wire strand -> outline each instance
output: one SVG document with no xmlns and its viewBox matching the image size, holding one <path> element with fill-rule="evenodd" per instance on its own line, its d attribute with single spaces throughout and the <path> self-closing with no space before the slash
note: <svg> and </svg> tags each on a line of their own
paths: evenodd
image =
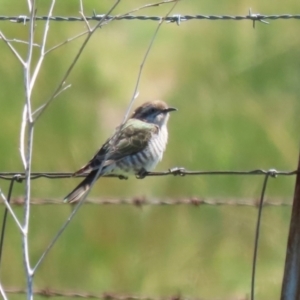
<svg viewBox="0 0 300 300">
<path fill-rule="evenodd" d="M 257 13 L 251 13 L 250 10 L 248 15 L 203 15 L 199 14 L 191 15 L 184 15 L 176 14 L 165 18 L 166 22 L 175 23 L 179 25 L 181 22 L 193 20 L 208 20 L 210 21 L 227 20 L 239 21 L 244 20 L 258 21 L 271 20 L 289 20 L 293 19 L 296 20 L 300 20 L 300 14 L 286 14 L 264 15 Z M 95 14 L 92 16 L 79 17 L 73 16 L 51 16 L 50 18 L 47 16 L 35 16 L 36 21 L 48 21 L 46 20 L 63 22 L 65 21 L 70 22 L 74 22 L 99 21 L 103 18 L 104 14 Z M 105 19 L 105 21 L 116 20 L 124 20 L 153 21 L 160 22 L 165 17 L 159 16 L 135 15 L 128 15 L 116 16 L 108 15 Z M 29 21 L 31 18 L 25 15 L 15 16 L 4 16 L 0 16 L 0 21 L 9 21 L 23 24 Z"/>
<path fill-rule="evenodd" d="M 148 172 L 143 174 L 143 178 L 150 176 L 167 176 L 171 175 L 176 176 L 193 176 L 197 175 L 201 176 L 208 175 L 224 175 L 232 176 L 249 175 L 253 175 L 264 176 L 268 174 L 272 177 L 285 176 L 295 176 L 298 172 L 297 170 L 289 171 L 278 171 L 274 169 L 265 170 L 263 169 L 259 169 L 244 171 L 233 171 L 229 170 L 221 171 L 205 171 L 197 170 L 195 171 L 187 170 L 184 168 L 179 167 L 175 167 L 166 171 L 156 172 Z M 42 178 L 54 179 L 58 179 L 73 178 L 74 173 L 66 172 L 31 172 L 31 180 Z M 22 172 L 0 172 L 0 179 L 7 180 L 15 180 L 21 182 L 25 178 L 25 174 Z M 128 179 L 124 176 L 112 175 L 105 175 L 102 177 L 110 177 L 122 179 Z M 83 174 L 75 177 L 87 177 L 88 173 Z M 142 179 L 141 176 L 137 178 Z"/>
<path fill-rule="evenodd" d="M 205 205 L 206 206 L 236 206 L 259 207 L 259 199 L 252 198 L 224 198 L 220 199 L 216 198 L 185 197 L 181 198 L 168 198 L 164 199 L 154 198 L 134 197 L 129 199 L 115 198 L 96 198 L 86 199 L 85 204 L 96 205 L 131 205 L 139 207 L 144 206 L 177 206 L 181 205 L 194 206 L 196 207 Z M 291 207 L 291 199 L 281 199 L 271 198 L 269 199 L 265 199 L 263 205 L 265 207 Z M 33 205 L 57 205 L 66 204 L 60 199 L 32 198 L 30 203 Z M 11 205 L 24 205 L 24 197 L 15 197 L 10 200 Z M 4 203 L 0 201 L 0 205 Z"/>
</svg>

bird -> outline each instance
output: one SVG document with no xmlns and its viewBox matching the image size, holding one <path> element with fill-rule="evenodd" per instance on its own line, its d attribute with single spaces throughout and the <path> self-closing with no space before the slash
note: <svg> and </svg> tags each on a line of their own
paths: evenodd
<svg viewBox="0 0 300 300">
<path fill-rule="evenodd" d="M 146 102 L 134 111 L 129 119 L 123 124 L 116 128 L 115 133 L 109 138 L 106 141 L 89 162 L 73 174 L 74 177 L 85 173 L 89 173 L 86 178 L 65 197 L 63 201 L 68 203 L 77 202 L 89 190 L 93 181 L 106 174 L 112 174 L 124 177 L 128 175 L 136 175 L 142 177 L 148 172 L 153 170 L 162 158 L 167 145 L 168 135 L 167 124 L 170 112 L 177 111 L 175 107 L 169 107 L 164 101 L 158 100 Z"/>
</svg>

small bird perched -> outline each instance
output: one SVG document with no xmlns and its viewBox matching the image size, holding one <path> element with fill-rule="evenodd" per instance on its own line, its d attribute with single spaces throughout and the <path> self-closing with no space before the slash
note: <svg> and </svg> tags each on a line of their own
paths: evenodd
<svg viewBox="0 0 300 300">
<path fill-rule="evenodd" d="M 158 162 L 162 159 L 163 153 L 166 147 L 168 137 L 167 124 L 169 117 L 169 112 L 178 110 L 172 107 L 168 107 L 166 103 L 159 100 L 147 102 L 135 110 L 132 115 L 124 124 L 117 128 L 113 136 L 107 140 L 91 160 L 79 170 L 72 175 L 74 176 L 89 172 L 88 176 L 70 193 L 64 198 L 64 202 L 74 202 L 79 200 L 89 189 L 94 179 L 98 172 L 99 168 L 101 168 L 97 179 L 103 175 L 108 174 L 120 175 L 129 174 L 141 175 L 146 172 L 154 169 Z"/>
</svg>

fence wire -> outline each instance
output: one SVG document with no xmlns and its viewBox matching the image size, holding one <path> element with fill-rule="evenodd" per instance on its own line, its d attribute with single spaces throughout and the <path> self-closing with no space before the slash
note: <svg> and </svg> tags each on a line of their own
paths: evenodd
<svg viewBox="0 0 300 300">
<path fill-rule="evenodd" d="M 233 176 L 263 176 L 264 182 L 261 190 L 261 194 L 259 199 L 245 201 L 235 200 L 229 200 L 203 199 L 195 197 L 176 199 L 168 199 L 164 200 L 154 199 L 148 199 L 141 197 L 137 197 L 130 199 L 86 199 L 86 203 L 104 205 L 134 205 L 138 206 L 149 205 L 192 205 L 196 206 L 203 205 L 215 205 L 250 206 L 258 207 L 258 215 L 256 225 L 256 229 L 252 265 L 251 288 L 251 299 L 254 299 L 254 293 L 256 273 L 257 254 L 261 219 L 261 215 L 263 206 L 287 206 L 292 204 L 283 201 L 265 200 L 265 193 L 268 183 L 268 178 L 271 177 L 275 178 L 279 176 L 293 176 L 299 173 L 298 170 L 290 171 L 280 171 L 273 169 L 266 170 L 258 169 L 247 171 L 190 171 L 180 167 L 175 167 L 166 171 L 158 172 L 148 172 L 143 174 L 143 178 L 149 176 L 164 176 L 173 175 L 181 177 L 186 176 L 222 175 Z M 49 297 L 60 297 L 58 296 L 89 298 L 120 300 L 149 300 L 178 299 L 173 297 L 165 298 L 161 298 L 141 297 L 121 295 L 117 296 L 107 296 L 107 294 L 97 295 L 86 293 L 80 294 L 72 292 L 64 293 L 48 290 L 38 290 L 33 294 Z M 31 179 L 47 178 L 48 179 L 64 179 L 72 177 L 73 173 L 55 172 L 36 172 L 30 174 Z M 14 182 L 21 182 L 25 178 L 25 174 L 21 172 L 1 172 L 0 179 L 10 181 L 10 189 L 13 189 Z M 61 201 L 52 199 L 31 199 L 31 204 L 61 204 Z M 8 198 L 8 202 L 12 204 L 24 205 L 24 198 Z M 3 240 L 5 229 L 5 218 L 3 221 L 1 244 Z M 24 290 L 17 289 L 9 292 L 20 293 L 27 293 Z M 112 177 L 124 179 L 124 176 L 105 176 Z M 89 174 L 83 174 L 77 177 L 84 177 Z M 189 298 L 179 297 L 179 299 L 186 299 L 190 300 Z"/>
<path fill-rule="evenodd" d="M 206 300 L 203 298 L 190 297 L 179 295 L 161 297 L 141 296 L 124 294 L 112 293 L 106 293 L 98 294 L 86 292 L 62 291 L 55 290 L 50 288 L 43 289 L 38 289 L 33 292 L 34 295 L 50 298 L 48 297 L 55 297 L 78 298 L 93 299 L 116 300 Z M 24 294 L 26 295 L 27 291 L 23 289 L 17 288 L 12 288 L 10 289 L 5 289 L 6 293 L 23 295 Z M 248 296 L 241 296 L 243 297 L 228 298 L 225 300 L 249 300 Z"/>
<path fill-rule="evenodd" d="M 242 20 L 261 21 L 265 21 L 264 24 L 268 20 L 289 20 L 291 19 L 300 20 L 300 14 L 287 14 L 265 15 L 257 13 L 251 13 L 250 9 L 248 15 L 203 15 L 199 14 L 193 15 L 186 15 L 176 14 L 172 16 L 165 17 L 159 16 L 135 15 L 125 14 L 127 15 L 115 16 L 110 15 L 106 16 L 103 14 L 97 14 L 95 13 L 91 16 L 80 17 L 72 16 L 36 16 L 35 19 L 37 21 L 48 21 L 46 20 L 64 22 L 62 21 L 73 22 L 100 21 L 105 16 L 105 21 L 116 20 L 127 20 L 150 21 L 154 21 L 158 22 L 163 19 L 167 22 L 175 23 L 180 24 L 181 22 L 193 20 L 207 20 L 211 21 L 226 20 L 240 21 Z M 25 23 L 30 21 L 30 17 L 25 15 L 13 16 L 6 16 L 0 15 L 0 21 L 9 21 L 17 23 Z"/>
<path fill-rule="evenodd" d="M 261 197 L 257 199 L 206 199 L 195 197 L 188 197 L 177 199 L 164 199 L 137 197 L 130 199 L 86 199 L 85 203 L 89 204 L 106 205 L 133 205 L 137 206 L 152 205 L 189 205 L 196 206 L 207 205 L 218 206 L 222 205 L 237 206 L 246 206 L 259 207 L 259 214 L 256 226 L 255 242 L 251 283 L 251 299 L 254 299 L 256 257 L 258 244 L 260 225 L 260 217 L 262 206 L 278 206 L 282 207 L 292 205 L 285 199 L 265 199 L 265 191 L 268 177 L 289 176 L 293 176 L 299 173 L 297 170 L 293 171 L 278 171 L 274 169 L 265 170 L 261 169 L 246 171 L 190 171 L 183 168 L 173 168 L 169 170 L 161 172 L 149 172 L 143 175 L 143 177 L 154 176 L 167 176 L 171 175 L 184 176 L 224 175 L 229 176 L 262 176 L 265 178 L 263 187 L 261 191 Z M 163 20 L 170 23 L 176 23 L 178 26 L 182 22 L 194 20 L 200 21 L 204 20 L 213 21 L 237 21 L 248 20 L 252 21 L 254 27 L 256 21 L 266 23 L 270 20 L 300 20 L 300 14 L 286 14 L 264 15 L 257 13 L 252 13 L 250 8 L 248 15 L 203 15 L 199 14 L 189 15 L 173 14 L 175 15 L 165 17 L 159 16 L 137 15 L 128 14 L 116 16 L 93 13 L 91 16 L 35 16 L 35 21 L 81 22 L 94 21 L 111 21 L 120 20 L 131 21 L 135 20 L 140 21 L 152 21 L 159 22 Z M 44 289 L 38 289 L 34 291 L 34 295 L 45 297 L 69 297 L 99 299 L 112 300 L 200 300 L 200 298 L 196 298 L 177 295 L 166 297 L 159 297 L 128 295 L 109 293 L 96 294 L 87 292 L 59 291 L 49 288 Z M 63 179 L 72 177 L 73 173 L 61 172 L 35 172 L 30 174 L 30 178 L 33 180 L 41 178 L 54 179 Z M 12 191 L 14 182 L 22 182 L 25 178 L 25 174 L 21 172 L 0 172 L 0 179 L 10 181 L 10 190 Z M 24 24 L 30 21 L 31 17 L 26 15 L 12 16 L 8 16 L 0 15 L 0 21 L 7 21 Z M 63 204 L 61 200 L 54 199 L 32 198 L 31 203 L 35 205 Z M 27 294 L 27 290 L 20 288 L 12 288 L 10 289 L 5 289 L 5 293 L 18 294 Z M 17 205 L 24 205 L 24 198 L 10 198 L 11 192 L 9 192 L 9 203 Z M 127 179 L 123 176 L 107 175 L 105 177 L 117 177 L 121 179 Z M 2 242 L 5 229 L 5 217 L 3 221 Z M 250 299 L 245 296 L 237 298 L 240 300 Z M 3 245 L 1 241 L 0 252 L 0 260 Z M 84 174 L 77 177 L 84 177 L 88 174 Z"/>
<path fill-rule="evenodd" d="M 211 206 L 241 206 L 258 207 L 260 202 L 259 198 L 254 199 L 228 198 L 230 199 L 222 198 L 223 199 L 197 197 L 197 196 L 175 198 L 168 198 L 164 199 L 140 197 L 137 196 L 130 199 L 120 198 L 116 198 L 112 199 L 108 198 L 90 198 L 85 200 L 85 204 L 104 205 L 122 205 L 145 206 L 160 206 L 181 205 L 200 206 L 204 205 Z M 148 172 L 143 174 L 143 178 L 150 176 L 166 176 L 170 175 L 183 177 L 184 176 L 202 176 L 215 175 L 240 176 L 269 176 L 275 178 L 279 176 L 293 176 L 297 174 L 298 170 L 290 171 L 278 171 L 274 169 L 265 170 L 261 169 L 257 169 L 248 171 L 190 171 L 183 168 L 176 167 L 166 171 L 158 172 Z M 67 172 L 31 172 L 31 179 L 34 180 L 42 178 L 53 179 L 67 179 L 73 177 L 73 173 Z M 25 173 L 19 172 L 0 172 L 0 179 L 15 182 L 22 182 L 25 177 Z M 289 199 L 264 199 L 263 206 L 283 207 L 292 205 Z M 31 198 L 31 204 L 36 205 L 51 205 L 64 204 L 61 199 Z M 14 205 L 24 205 L 24 197 L 15 197 L 10 199 L 10 203 Z M 124 176 L 110 175 L 104 175 L 103 177 L 126 179 Z M 83 178 L 86 177 L 89 173 L 85 173 L 75 177 Z M 5 203 L 0 200 L 0 204 Z"/>
<path fill-rule="evenodd" d="M 200 206 L 234 206 L 259 207 L 259 199 L 253 199 L 247 198 L 243 199 L 239 198 L 235 199 L 235 198 L 216 199 L 212 198 L 207 199 L 196 197 L 192 197 L 160 199 L 156 198 L 135 197 L 130 199 L 120 199 L 116 198 L 112 199 L 106 198 L 93 198 L 85 200 L 85 204 L 100 205 L 130 205 L 139 207 L 146 206 L 178 206 L 182 205 L 199 207 Z M 290 199 L 265 199 L 263 205 L 263 206 L 274 207 L 289 207 L 292 205 Z M 30 202 L 33 205 L 65 205 L 61 199 L 32 198 Z M 15 197 L 10 199 L 10 203 L 13 205 L 23 205 L 25 197 Z M 0 204 L 4 204 L 3 201 L 0 200 Z"/>
<path fill-rule="evenodd" d="M 275 178 L 279 176 L 293 176 L 299 173 L 297 170 L 289 171 L 279 171 L 275 169 L 263 170 L 265 169 L 258 169 L 246 171 L 211 171 L 203 171 L 199 170 L 193 171 L 180 167 L 175 167 L 168 170 L 159 172 L 146 172 L 142 178 L 150 176 L 167 176 L 171 175 L 176 176 L 215 175 L 230 175 L 234 176 L 249 175 L 261 175 L 265 176 L 268 175 Z M 73 177 L 74 173 L 66 172 L 31 172 L 30 176 L 32 180 L 40 178 L 59 179 L 69 178 Z M 7 180 L 12 181 L 10 180 L 22 181 L 25 177 L 25 173 L 21 172 L 0 172 L 0 179 Z M 112 175 L 105 175 L 101 177 L 110 177 L 122 179 L 128 179 L 124 176 Z M 85 177 L 89 174 L 84 172 L 84 174 L 75 177 Z M 138 179 L 142 177 L 137 176 Z"/>
</svg>

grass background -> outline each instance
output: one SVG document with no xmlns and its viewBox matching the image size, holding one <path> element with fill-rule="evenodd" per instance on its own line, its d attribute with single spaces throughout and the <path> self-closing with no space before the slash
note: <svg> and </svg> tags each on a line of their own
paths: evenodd
<svg viewBox="0 0 300 300">
<path fill-rule="evenodd" d="M 299 142 L 299 74 L 299 33 L 297 20 L 276 20 L 267 25 L 257 22 L 254 30 L 250 21 L 193 21 L 163 25 L 156 39 L 143 71 L 136 106 L 151 99 L 162 99 L 180 110 L 171 116 L 169 127 L 170 136 L 167 151 L 157 170 L 163 170 L 175 166 L 182 166 L 192 170 L 248 170 L 260 168 L 268 169 L 293 170 L 297 165 Z M 35 287 L 100 293 L 110 292 L 157 296 L 182 295 L 207 299 L 241 297 L 249 294 L 254 233 L 257 209 L 249 207 L 150 207 L 100 206 L 84 205 L 66 231 L 49 254 L 35 276 Z M 88 45 L 68 80 L 73 86 L 56 99 L 36 125 L 33 152 L 33 171 L 74 171 L 85 164 L 120 122 L 133 92 L 140 64 L 158 23 L 147 21 L 115 21 L 97 31 Z M 259 199 L 264 177 L 202 176 L 198 177 L 173 177 L 120 180 L 102 179 L 97 183 L 89 197 L 126 198 L 137 196 L 165 198 L 192 197 L 228 199 L 237 198 Z M 19 135 L 24 96 L 22 69 L 5 44 L 1 41 L 0 88 L 1 92 L 0 171 L 21 171 L 22 167 L 19 152 Z M 257 299 L 279 299 L 291 207 L 266 207 L 263 213 L 256 282 Z M 246 15 L 250 6 L 253 12 L 268 14 L 299 13 L 298 4 L 295 0 L 268 3 L 259 1 L 198 1 L 182 0 L 171 14 Z M 36 261 L 51 239 L 67 218 L 72 208 L 67 205 L 45 206 L 32 206 L 30 229 L 30 251 L 32 263 Z M 82 38 L 52 52 L 47 56 L 33 94 L 33 107 L 38 107 L 49 97 L 80 47 Z M 13 221 L 9 220 L 1 270 L 1 281 L 4 287 L 23 287 L 25 283 L 21 253 L 20 236 Z M 32 197 L 61 199 L 78 183 L 78 179 L 56 180 L 41 179 L 32 182 Z M 51 22 L 48 48 L 85 30 L 85 24 L 80 22 Z M 266 196 L 291 203 L 295 178 L 270 179 Z M 28 26 L 2 20 L 0 28 L 8 38 L 27 40 Z M 1 15 L 27 15 L 26 1 L 2 0 Z M 77 1 L 59 1 L 53 15 L 78 16 L 79 5 Z M 94 8 L 98 14 L 107 12 L 111 1 L 84 1 L 86 15 L 91 15 Z M 123 1 L 113 14 L 123 13 L 149 2 L 145 1 Z M 143 15 L 165 15 L 171 6 L 163 6 L 137 12 Z M 50 1 L 37 1 L 38 15 L 46 14 Z M 40 42 L 44 22 L 36 22 L 36 42 Z M 24 194 L 24 186 L 18 183 L 13 196 Z M 26 45 L 14 44 L 22 55 L 26 55 Z M 0 181 L 0 189 L 7 190 L 8 182 Z M 15 207 L 17 212 L 22 218 L 22 207 Z M 24 299 L 15 294 L 11 299 Z M 38 58 L 38 48 L 33 57 Z"/>
</svg>

